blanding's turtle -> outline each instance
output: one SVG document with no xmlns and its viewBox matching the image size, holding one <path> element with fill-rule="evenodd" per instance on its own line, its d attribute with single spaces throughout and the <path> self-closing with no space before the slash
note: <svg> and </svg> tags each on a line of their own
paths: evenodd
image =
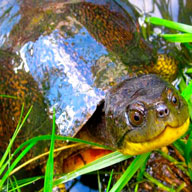
<svg viewBox="0 0 192 192">
<path fill-rule="evenodd" d="M 21 1 L 15 17 L 20 16 L 15 22 L 12 28 L 8 31 L 9 35 L 4 42 L 4 46 L 1 51 L 0 82 L 1 94 L 17 96 L 19 99 L 1 98 L 0 107 L 0 147 L 6 146 L 18 122 L 22 103 L 25 102 L 25 113 L 32 104 L 33 109 L 18 138 L 18 144 L 22 141 L 39 134 L 47 134 L 51 132 L 50 113 L 54 105 L 56 109 L 56 122 L 58 129 L 58 134 L 73 136 L 104 144 L 125 154 L 135 155 L 168 145 L 184 134 L 188 128 L 189 122 L 189 116 L 187 104 L 170 82 L 175 78 L 178 68 L 174 59 L 164 54 L 160 54 L 150 46 L 148 42 L 144 41 L 137 22 L 138 14 L 134 8 L 130 5 L 121 6 L 114 1 L 92 1 L 67 4 L 60 2 L 46 2 L 37 6 L 30 1 Z M 34 149 L 29 157 L 42 152 L 46 148 L 43 144 Z"/>
</svg>

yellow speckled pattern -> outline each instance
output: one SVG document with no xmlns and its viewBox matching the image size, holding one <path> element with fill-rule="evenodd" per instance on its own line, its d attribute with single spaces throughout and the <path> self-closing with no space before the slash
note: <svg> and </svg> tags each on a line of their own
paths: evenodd
<svg viewBox="0 0 192 192">
<path fill-rule="evenodd" d="M 156 61 L 153 63 L 152 61 L 150 65 L 143 65 L 135 66 L 131 67 L 131 71 L 134 73 L 132 74 L 136 73 L 137 75 L 148 74 L 157 74 L 162 77 L 166 80 L 170 82 L 174 80 L 176 77 L 178 70 L 178 65 L 177 61 L 173 58 L 164 54 L 158 54 Z"/>
<path fill-rule="evenodd" d="M 17 99 L 8 98 L 2 97 L 0 97 L 0 110 L 1 108 L 0 115 L 0 148 L 6 148 L 9 141 L 12 135 L 16 128 L 20 117 L 22 104 L 24 103 L 24 111 L 23 118 L 29 109 L 32 104 L 33 103 L 37 102 L 41 103 L 44 101 L 38 91 L 37 83 L 34 80 L 31 75 L 27 73 L 25 74 L 20 71 L 16 73 L 14 72 L 13 67 L 8 60 L 7 62 L 1 63 L 0 70 L 0 95 L 8 95 L 17 97 Z"/>
<path fill-rule="evenodd" d="M 152 66 L 147 66 L 147 71 L 148 69 L 149 73 L 159 74 L 161 76 L 165 79 L 170 81 L 174 80 L 174 79 L 176 75 L 178 70 L 178 66 L 176 60 L 171 57 L 168 56 L 164 54 L 159 54 L 157 60 L 156 64 L 150 65 Z"/>
</svg>

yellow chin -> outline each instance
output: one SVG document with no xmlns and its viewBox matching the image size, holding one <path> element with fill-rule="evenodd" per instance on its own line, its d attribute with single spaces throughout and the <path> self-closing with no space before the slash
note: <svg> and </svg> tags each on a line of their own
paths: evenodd
<svg viewBox="0 0 192 192">
<path fill-rule="evenodd" d="M 170 144 L 176 140 L 184 134 L 187 130 L 189 126 L 190 121 L 189 117 L 185 122 L 184 124 L 179 127 L 174 127 L 167 126 L 166 128 L 160 135 L 153 139 L 152 140 L 140 143 L 135 143 L 127 141 L 125 142 L 123 147 L 120 151 L 124 154 L 135 155 L 143 153 L 157 149 L 161 147 L 166 146 Z"/>
</svg>

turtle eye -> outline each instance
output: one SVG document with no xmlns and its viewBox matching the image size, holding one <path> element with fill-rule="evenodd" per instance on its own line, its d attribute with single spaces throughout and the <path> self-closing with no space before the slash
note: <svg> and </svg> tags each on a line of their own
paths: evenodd
<svg viewBox="0 0 192 192">
<path fill-rule="evenodd" d="M 173 94 L 171 98 L 171 103 L 175 106 L 177 106 L 179 102 L 178 96 L 174 94 Z"/>
<path fill-rule="evenodd" d="M 130 110 L 128 113 L 129 121 L 133 126 L 137 126 L 141 125 L 144 119 L 144 117 L 142 113 L 140 111 L 136 110 Z"/>
<path fill-rule="evenodd" d="M 169 89 L 168 92 L 168 98 L 172 105 L 177 107 L 178 105 L 179 107 L 179 98 L 177 94 L 173 93 L 173 91 Z"/>
</svg>

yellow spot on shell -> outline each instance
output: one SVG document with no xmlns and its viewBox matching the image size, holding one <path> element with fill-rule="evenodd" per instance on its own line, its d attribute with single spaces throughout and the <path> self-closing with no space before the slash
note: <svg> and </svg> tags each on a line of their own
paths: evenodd
<svg viewBox="0 0 192 192">
<path fill-rule="evenodd" d="M 174 80 L 174 79 L 176 75 L 178 70 L 178 66 L 176 60 L 171 57 L 168 56 L 163 54 L 159 54 L 157 60 L 156 64 L 151 65 L 147 67 L 147 69 L 149 72 L 150 73 L 158 74 L 164 78 L 165 79 L 170 81 Z"/>
</svg>

